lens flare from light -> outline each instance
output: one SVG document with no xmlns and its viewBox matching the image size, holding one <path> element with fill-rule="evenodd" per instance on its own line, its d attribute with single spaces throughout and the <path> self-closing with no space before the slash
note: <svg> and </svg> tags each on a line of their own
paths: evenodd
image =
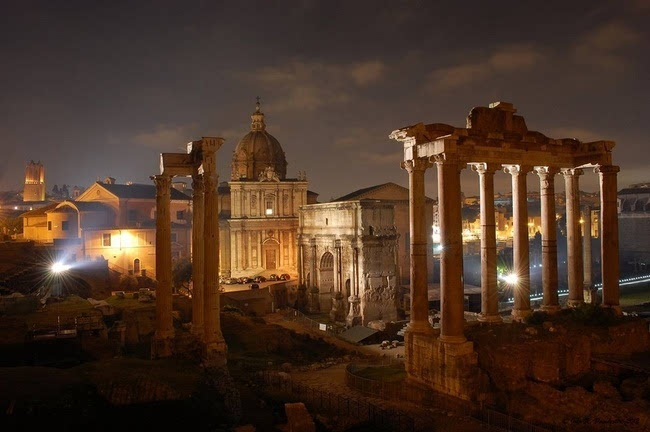
<svg viewBox="0 0 650 432">
<path fill-rule="evenodd" d="M 518 279 L 517 275 L 515 274 L 509 274 L 502 276 L 502 278 L 501 279 L 506 283 L 510 285 L 514 285 L 517 283 Z"/>
<path fill-rule="evenodd" d="M 51 269 L 52 273 L 59 274 L 64 272 L 70 269 L 70 265 L 65 264 L 61 262 L 55 262 L 51 267 Z"/>
</svg>

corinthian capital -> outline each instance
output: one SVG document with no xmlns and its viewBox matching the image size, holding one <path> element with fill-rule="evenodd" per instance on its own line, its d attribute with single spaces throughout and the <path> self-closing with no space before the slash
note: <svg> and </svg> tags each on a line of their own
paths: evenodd
<svg viewBox="0 0 650 432">
<path fill-rule="evenodd" d="M 523 165 L 507 165 L 503 168 L 505 173 L 513 175 L 513 176 L 521 174 L 525 175 L 526 174 L 531 171 L 532 171 L 532 167 L 531 166 Z"/>
<path fill-rule="evenodd" d="M 192 176 L 192 186 L 194 193 L 195 194 L 199 194 L 203 192 L 204 188 L 204 183 L 203 176 L 200 174 L 196 174 Z"/>
<path fill-rule="evenodd" d="M 561 172 L 563 176 L 568 177 L 579 176 L 583 174 L 585 172 L 581 169 L 577 168 L 573 168 L 569 169 L 562 169 Z"/>
<path fill-rule="evenodd" d="M 488 175 L 493 174 L 501 167 L 497 165 L 489 163 L 471 163 L 470 166 L 472 170 L 472 171 L 477 172 L 479 175 L 483 175 L 488 174 Z"/>
<path fill-rule="evenodd" d="M 417 171 L 426 171 L 426 169 L 432 166 L 428 159 L 424 158 L 416 158 L 418 159 L 413 159 L 402 162 L 401 167 L 410 173 Z"/>
<path fill-rule="evenodd" d="M 149 177 L 153 180 L 156 187 L 156 192 L 157 196 L 170 195 L 171 183 L 171 176 L 167 175 L 156 175 Z"/>
<path fill-rule="evenodd" d="M 534 168 L 535 173 L 541 178 L 539 179 L 546 179 L 550 177 L 552 178 L 554 176 L 560 172 L 557 168 L 545 166 L 538 166 Z"/>
</svg>

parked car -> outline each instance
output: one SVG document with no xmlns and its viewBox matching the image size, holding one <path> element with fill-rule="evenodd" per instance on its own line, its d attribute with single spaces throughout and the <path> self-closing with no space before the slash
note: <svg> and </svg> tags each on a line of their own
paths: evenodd
<svg viewBox="0 0 650 432">
<path fill-rule="evenodd" d="M 266 278 L 263 276 L 256 276 L 253 281 L 256 283 L 259 283 L 266 282 Z"/>
<path fill-rule="evenodd" d="M 279 280 L 279 278 L 277 274 L 271 274 L 269 278 L 269 281 L 275 281 Z"/>
<path fill-rule="evenodd" d="M 254 283 L 250 285 L 250 289 L 255 290 L 255 289 L 259 289 L 259 285 L 256 283 Z"/>
<path fill-rule="evenodd" d="M 279 280 L 284 281 L 289 281 L 291 278 L 289 274 L 282 274 L 279 279 Z"/>
<path fill-rule="evenodd" d="M 249 284 L 254 282 L 255 281 L 251 278 L 247 277 L 243 277 L 241 283 L 244 284 Z"/>
</svg>

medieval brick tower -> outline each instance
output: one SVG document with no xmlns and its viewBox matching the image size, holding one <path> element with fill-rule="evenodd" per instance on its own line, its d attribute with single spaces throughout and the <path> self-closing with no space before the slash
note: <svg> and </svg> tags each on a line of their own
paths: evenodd
<svg viewBox="0 0 650 432">
<path fill-rule="evenodd" d="M 45 195 L 44 167 L 40 161 L 36 163 L 32 160 L 26 167 L 25 181 L 23 197 L 23 201 L 27 202 L 38 201 L 45 201 Z"/>
</svg>

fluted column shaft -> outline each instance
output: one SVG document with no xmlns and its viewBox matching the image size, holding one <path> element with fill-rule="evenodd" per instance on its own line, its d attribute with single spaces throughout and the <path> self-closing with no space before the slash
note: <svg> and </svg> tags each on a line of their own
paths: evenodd
<svg viewBox="0 0 650 432">
<path fill-rule="evenodd" d="M 601 246 L 602 296 L 602 306 L 614 309 L 617 313 L 621 313 L 619 301 L 619 247 L 618 224 L 617 201 L 617 174 L 619 170 L 619 166 L 600 166 L 595 169 L 600 178 L 601 212 Z"/>
<path fill-rule="evenodd" d="M 202 176 L 198 174 L 194 174 L 192 183 L 193 193 L 193 212 L 192 235 L 192 277 L 193 281 L 192 304 L 192 332 L 202 337 L 204 329 L 204 270 L 205 266 L 204 245 L 204 185 Z"/>
<path fill-rule="evenodd" d="M 440 336 L 441 341 L 448 343 L 462 343 L 466 341 L 464 334 L 464 305 L 462 233 L 460 172 L 458 161 L 448 157 L 436 161 L 438 169 L 438 190 L 441 242 L 440 289 L 441 305 Z"/>
<path fill-rule="evenodd" d="M 596 294 L 593 290 L 592 271 L 591 221 L 591 209 L 589 205 L 582 207 L 581 220 L 583 221 L 582 225 L 583 237 L 583 264 L 584 286 L 585 296 L 588 296 L 588 302 L 591 304 L 595 304 L 596 300 Z"/>
<path fill-rule="evenodd" d="M 568 307 L 576 307 L 584 304 L 583 282 L 584 284 L 582 249 L 582 243 L 580 222 L 580 205 L 579 176 L 584 172 L 580 169 L 566 169 L 562 171 L 565 181 L 566 207 L 567 245 L 567 256 L 568 278 L 569 295 L 567 303 Z"/>
<path fill-rule="evenodd" d="M 217 142 L 211 141 L 203 141 L 202 145 L 203 161 L 204 199 L 205 214 L 204 219 L 204 251 L 205 261 L 204 284 L 204 342 L 205 346 L 204 355 L 208 361 L 216 360 L 225 361 L 224 353 L 226 349 L 220 326 L 219 262 L 219 239 L 218 178 L 216 170 L 216 151 L 218 147 Z"/>
<path fill-rule="evenodd" d="M 427 257 L 427 232 L 425 212 L 425 173 L 427 168 L 431 166 L 430 162 L 426 159 L 414 159 L 403 162 L 402 167 L 408 172 L 409 180 L 409 214 L 410 236 L 410 283 L 411 311 L 409 331 L 432 333 L 433 329 L 428 320 L 428 280 Z"/>
<path fill-rule="evenodd" d="M 527 186 L 526 175 L 532 169 L 529 167 L 516 165 L 506 167 L 506 172 L 511 174 L 512 180 L 513 222 L 514 231 L 513 234 L 513 271 L 516 279 L 511 287 L 514 292 L 514 307 L 512 311 L 513 319 L 518 320 L 522 320 L 531 314 L 530 303 L 530 280 L 529 257 L 528 219 L 527 204 Z"/>
<path fill-rule="evenodd" d="M 502 320 L 499 314 L 498 306 L 497 273 L 496 232 L 494 201 L 494 175 L 496 167 L 483 163 L 472 165 L 472 169 L 479 174 L 480 192 L 481 247 L 481 313 L 478 321 L 489 322 L 501 322 Z"/>
<path fill-rule="evenodd" d="M 542 274 L 543 296 L 541 309 L 546 312 L 552 313 L 557 312 L 560 308 L 558 300 L 558 275 L 557 252 L 556 225 L 555 192 L 555 176 L 558 172 L 557 169 L 546 167 L 537 167 L 536 172 L 540 179 L 541 216 L 542 230 Z"/>
<path fill-rule="evenodd" d="M 153 177 L 156 187 L 156 277 L 157 281 L 156 294 L 156 326 L 152 348 L 152 358 L 169 357 L 172 353 L 171 341 L 174 335 L 172 312 L 172 274 L 171 251 L 171 226 L 170 209 L 171 177 L 166 175 L 157 175 Z"/>
</svg>

